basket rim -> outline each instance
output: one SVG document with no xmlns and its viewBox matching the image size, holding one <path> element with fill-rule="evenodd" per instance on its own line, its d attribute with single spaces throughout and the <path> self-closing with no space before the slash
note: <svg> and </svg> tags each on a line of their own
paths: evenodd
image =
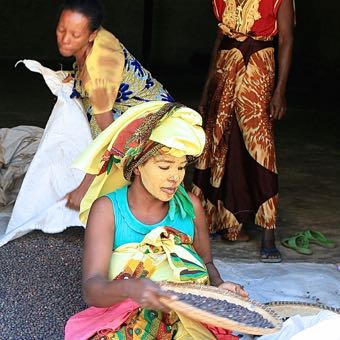
<svg viewBox="0 0 340 340">
<path fill-rule="evenodd" d="M 192 319 L 205 323 L 246 334 L 259 335 L 271 334 L 280 330 L 282 326 L 282 317 L 269 307 L 248 298 L 244 298 L 232 292 L 212 286 L 201 285 L 192 283 L 181 283 L 161 282 L 160 285 L 163 289 L 183 293 L 187 292 L 196 295 L 215 298 L 216 299 L 225 300 L 231 303 L 237 304 L 252 311 L 255 311 L 260 314 L 267 320 L 272 323 L 273 327 L 269 328 L 259 327 L 252 326 L 243 322 L 230 319 L 226 317 L 219 316 L 207 311 L 198 308 L 179 300 L 173 300 L 170 298 L 161 297 L 161 302 L 171 309 L 181 313 Z"/>
<path fill-rule="evenodd" d="M 302 313 L 306 316 L 306 311 L 311 313 L 310 316 L 322 310 L 330 311 L 336 313 L 340 315 L 340 308 L 328 306 L 322 303 L 315 303 L 299 301 L 272 301 L 264 304 L 267 306 L 273 310 L 282 317 L 286 318 L 287 316 L 291 316 Z M 282 309 L 285 309 L 285 315 L 280 315 L 280 310 L 282 314 Z M 300 313 L 298 312 L 300 307 Z"/>
</svg>

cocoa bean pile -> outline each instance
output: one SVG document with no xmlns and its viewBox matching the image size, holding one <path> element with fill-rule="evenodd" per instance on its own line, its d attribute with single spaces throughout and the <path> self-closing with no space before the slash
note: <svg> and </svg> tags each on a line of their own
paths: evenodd
<svg viewBox="0 0 340 340">
<path fill-rule="evenodd" d="M 83 228 L 74 227 L 66 229 L 63 233 L 55 234 L 44 234 L 38 230 L 10 242 L 0 249 L 0 340 L 9 339 L 41 340 L 45 339 L 54 340 L 64 339 L 64 326 L 70 316 L 86 308 L 82 298 L 81 289 L 81 264 L 84 230 Z"/>
<path fill-rule="evenodd" d="M 189 293 L 186 294 L 173 291 L 169 291 L 173 294 L 177 296 L 179 300 L 192 306 L 211 313 L 215 315 L 235 321 L 249 326 L 263 328 L 273 328 L 274 326 L 270 321 L 266 319 L 260 314 L 255 311 L 250 310 L 242 306 L 236 304 L 230 303 L 225 300 L 221 300 L 209 297 L 206 297 Z"/>
</svg>

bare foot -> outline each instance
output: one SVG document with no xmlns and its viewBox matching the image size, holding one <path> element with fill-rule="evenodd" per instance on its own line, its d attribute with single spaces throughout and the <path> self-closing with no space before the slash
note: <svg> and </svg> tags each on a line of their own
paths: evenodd
<svg viewBox="0 0 340 340">
<path fill-rule="evenodd" d="M 234 241 L 244 242 L 248 242 L 250 240 L 250 236 L 247 234 L 241 229 L 241 230 L 238 235 L 236 240 Z M 232 241 L 228 239 L 227 234 L 228 233 L 223 233 L 225 234 L 221 234 L 221 240 L 226 241 Z"/>
</svg>

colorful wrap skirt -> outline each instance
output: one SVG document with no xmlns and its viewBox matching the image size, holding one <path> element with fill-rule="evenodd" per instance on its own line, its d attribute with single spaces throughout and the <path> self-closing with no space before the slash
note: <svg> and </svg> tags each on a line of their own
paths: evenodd
<svg viewBox="0 0 340 340">
<path fill-rule="evenodd" d="M 278 196 L 278 181 L 274 140 L 273 123 L 269 115 L 269 106 L 273 90 L 275 74 L 274 50 L 272 41 L 260 41 L 249 38 L 242 42 L 225 37 L 221 44 L 214 75 L 209 91 L 207 105 L 205 109 L 205 130 L 207 139 L 205 148 L 196 165 L 193 182 L 193 193 L 200 197 L 206 212 L 211 234 L 219 232 L 224 234 L 230 240 L 236 240 L 243 223 L 255 223 L 263 228 L 272 229 L 276 227 L 276 216 Z"/>
<path fill-rule="evenodd" d="M 65 340 L 84 340 L 143 339 L 148 340 L 193 339 L 197 340 L 206 339 L 216 339 L 235 340 L 239 338 L 231 335 L 230 331 L 202 324 L 189 319 L 183 315 L 174 312 L 166 313 L 160 311 L 141 308 L 133 300 L 129 299 L 107 308 L 91 307 L 71 317 L 65 327 Z M 120 246 L 113 252 L 108 277 L 115 280 L 134 278 L 149 278 L 155 281 L 167 281 L 179 283 L 194 282 L 201 284 L 209 284 L 209 279 L 207 270 L 202 260 L 193 249 L 192 238 L 170 227 L 157 227 L 148 234 L 141 243 L 131 243 Z"/>
</svg>

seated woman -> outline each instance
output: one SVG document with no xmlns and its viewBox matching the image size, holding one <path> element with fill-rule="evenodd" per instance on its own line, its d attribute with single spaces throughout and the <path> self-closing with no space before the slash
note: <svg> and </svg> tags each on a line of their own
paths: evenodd
<svg viewBox="0 0 340 340">
<path fill-rule="evenodd" d="M 83 292 L 86 303 L 95 306 L 73 316 L 66 325 L 66 339 L 130 339 L 134 338 L 153 339 L 237 339 L 228 331 L 211 327 L 190 320 L 182 315 L 166 309 L 159 299 L 166 294 L 155 281 L 168 281 L 182 283 L 195 282 L 201 284 L 209 284 L 233 291 L 244 297 L 248 295 L 239 284 L 224 282 L 213 263 L 207 227 L 202 206 L 198 198 L 181 187 L 186 165 L 201 153 L 204 147 L 205 137 L 201 124 L 201 116 L 193 110 L 176 103 L 149 102 L 133 107 L 106 129 L 93 143 L 78 164 L 89 173 L 99 172 L 82 202 L 80 218 L 85 222 L 88 214 L 83 262 Z"/>
<path fill-rule="evenodd" d="M 172 97 L 163 87 L 139 62 L 114 35 L 102 27 L 103 11 L 97 0 L 65 0 L 62 6 L 56 30 L 57 43 L 59 51 L 63 57 L 75 57 L 74 74 L 64 80 L 74 80 L 73 92 L 71 96 L 81 98 L 90 123 L 92 134 L 94 138 L 130 107 L 153 100 L 173 101 Z M 78 188 L 69 193 L 68 197 L 67 206 L 78 211 L 80 202 L 93 179 L 91 176 L 86 176 Z"/>
</svg>

